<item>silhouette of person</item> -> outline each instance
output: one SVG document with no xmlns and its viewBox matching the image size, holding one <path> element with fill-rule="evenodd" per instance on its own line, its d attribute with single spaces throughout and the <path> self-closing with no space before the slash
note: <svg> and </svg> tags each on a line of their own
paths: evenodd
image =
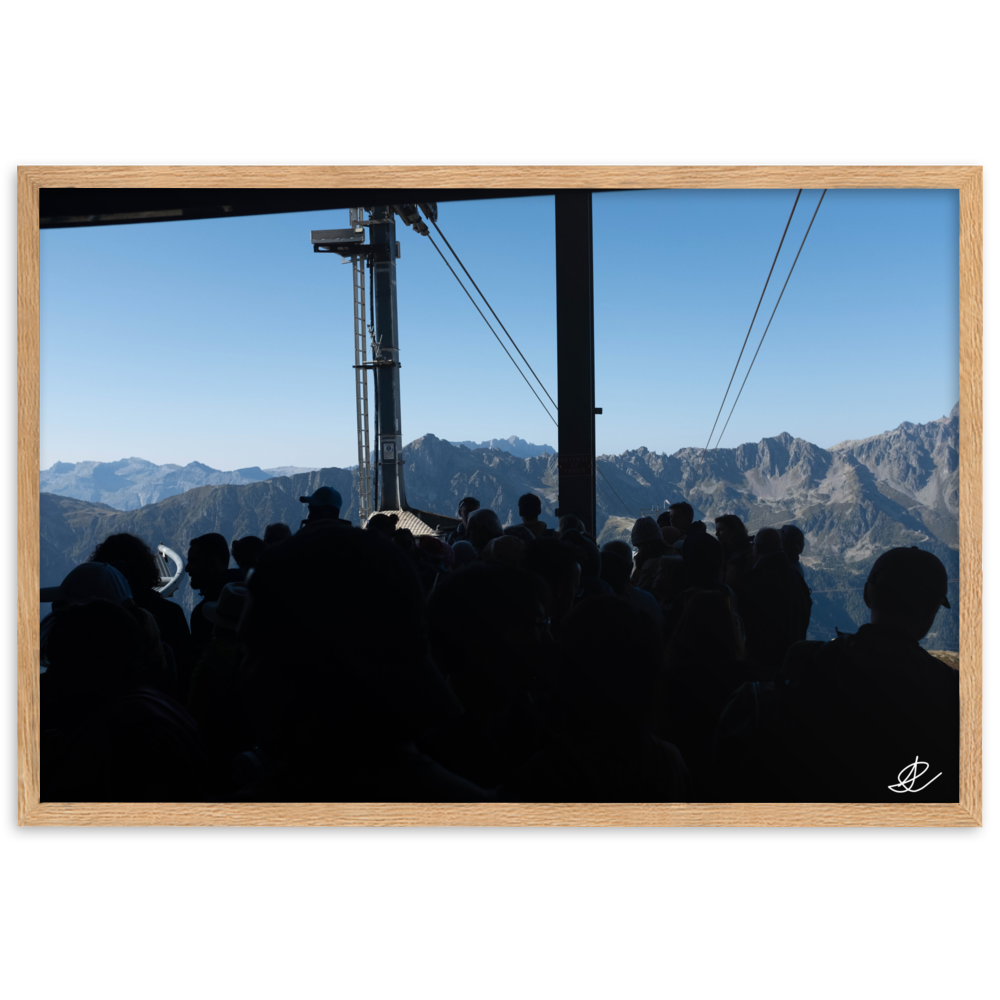
<svg viewBox="0 0 1000 1000">
<path fill-rule="evenodd" d="M 706 529 L 703 521 L 694 521 L 694 512 L 692 506 L 683 500 L 669 504 L 668 510 L 671 516 L 670 525 L 680 531 L 683 537 L 687 537 L 692 531 L 705 531 Z"/>
<path fill-rule="evenodd" d="M 800 575 L 804 577 L 803 569 L 799 557 L 804 549 L 805 539 L 803 532 L 796 525 L 788 524 L 781 528 L 782 547 L 793 566 Z"/>
<path fill-rule="evenodd" d="M 526 801 L 565 802 L 657 802 L 689 800 L 690 776 L 678 748 L 660 739 L 653 731 L 653 717 L 664 676 L 664 649 L 657 624 L 616 596 L 597 596 L 575 607 L 562 625 L 555 685 L 562 701 L 561 722 L 551 739 L 525 766 L 514 773 L 500 796 Z"/>
<path fill-rule="evenodd" d="M 229 547 L 224 537 L 217 533 L 208 533 L 190 540 L 186 567 L 191 588 L 201 594 L 202 600 L 192 609 L 190 621 L 194 663 L 201 659 L 212 637 L 213 624 L 204 617 L 203 605 L 208 601 L 217 601 L 220 593 L 227 580 L 230 557 Z M 186 700 L 187 690 L 180 693 Z"/>
<path fill-rule="evenodd" d="M 627 600 L 635 608 L 647 614 L 658 626 L 662 620 L 662 612 L 657 600 L 651 592 L 635 586 L 631 583 L 632 561 L 631 547 L 623 540 L 613 540 L 604 544 L 601 550 L 601 579 L 608 583 L 616 595 Z"/>
<path fill-rule="evenodd" d="M 596 543 L 585 535 L 577 531 L 565 531 L 560 541 L 571 546 L 576 550 L 578 563 L 581 569 L 580 587 L 576 599 L 579 602 L 595 596 L 612 595 L 614 591 L 612 585 L 602 579 L 602 558 Z"/>
<path fill-rule="evenodd" d="M 545 582 L 549 589 L 547 611 L 554 633 L 571 610 L 580 588 L 582 571 L 577 550 L 570 545 L 555 538 L 538 539 L 527 546 L 521 560 L 521 568 L 535 574 Z"/>
<path fill-rule="evenodd" d="M 467 496 L 460 501 L 458 508 L 459 525 L 452 531 L 448 537 L 448 543 L 453 544 L 457 541 L 468 541 L 468 524 L 469 516 L 475 511 L 479 509 L 481 505 L 479 500 L 471 496 Z"/>
<path fill-rule="evenodd" d="M 219 772 L 219 782 L 224 781 L 224 765 L 235 755 L 253 744 L 252 731 L 242 709 L 239 669 L 242 659 L 236 631 L 245 606 L 248 592 L 245 584 L 229 582 L 223 587 L 217 601 L 206 601 L 203 609 L 204 617 L 213 624 L 213 635 L 204 655 L 195 668 L 186 707 L 201 727 L 213 764 Z"/>
<path fill-rule="evenodd" d="M 782 713 L 788 720 L 790 786 L 807 801 L 901 802 L 906 801 L 957 802 L 959 789 L 959 673 L 921 648 L 920 641 L 929 633 L 940 607 L 949 608 L 946 568 L 933 553 L 913 547 L 890 549 L 873 563 L 862 594 L 871 619 L 854 634 L 844 634 L 827 643 L 801 643 L 791 648 L 782 670 L 788 682 Z"/>
<path fill-rule="evenodd" d="M 698 590 L 690 596 L 668 646 L 668 667 L 662 714 L 663 734 L 679 747 L 703 795 L 709 790 L 712 741 L 721 712 L 737 688 L 752 677 L 753 669 L 746 661 L 746 653 L 738 622 L 732 611 L 728 595 L 722 590 Z"/>
<path fill-rule="evenodd" d="M 424 599 L 413 562 L 401 549 L 374 532 L 340 528 L 330 524 L 266 550 L 248 583 L 249 601 L 240 621 L 238 636 L 246 651 L 243 692 L 264 755 L 278 763 L 262 774 L 246 794 L 261 801 L 443 801 L 481 800 L 483 792 L 418 751 L 414 742 L 428 727 L 450 724 L 462 711 L 428 654 L 424 626 Z M 345 643 L 345 630 L 378 639 L 358 658 Z"/>
<path fill-rule="evenodd" d="M 763 670 L 762 677 L 772 678 L 778 671 L 789 647 L 795 642 L 805 639 L 811 607 L 811 598 L 802 578 L 795 572 L 782 548 L 780 532 L 773 528 L 764 528 L 757 532 L 754 542 L 754 566 L 746 576 L 739 597 L 739 611 L 744 621 L 748 653 Z"/>
<path fill-rule="evenodd" d="M 668 553 L 669 547 L 663 539 L 662 530 L 651 517 L 645 516 L 637 519 L 634 523 L 631 530 L 631 542 L 637 549 L 634 559 L 634 566 L 631 581 L 635 586 L 643 566 L 648 560 L 658 558 Z"/>
<path fill-rule="evenodd" d="M 541 499 L 535 494 L 529 493 L 521 496 L 518 501 L 518 512 L 523 524 L 532 534 L 536 538 L 544 537 L 549 529 L 544 523 L 539 520 L 541 512 Z"/>
<path fill-rule="evenodd" d="M 671 521 L 671 511 L 668 509 L 658 515 L 656 522 L 660 529 L 662 538 L 667 545 L 672 547 L 683 540 L 684 536 L 680 529 L 672 526 Z"/>
<path fill-rule="evenodd" d="M 91 556 L 93 562 L 113 564 L 122 572 L 129 584 L 135 604 L 151 614 L 155 621 L 162 641 L 170 648 L 176 680 L 175 694 L 183 699 L 188 688 L 194 664 L 190 629 L 182 608 L 164 597 L 156 589 L 160 580 L 159 571 L 152 551 L 142 539 L 127 533 L 120 533 L 109 536 L 97 546 Z"/>
<path fill-rule="evenodd" d="M 302 527 L 313 526 L 318 522 L 324 522 L 329 521 L 342 526 L 351 527 L 351 522 L 340 518 L 340 513 L 343 503 L 341 495 L 336 489 L 328 486 L 321 486 L 312 495 L 299 497 L 300 502 L 308 505 L 308 516 L 302 523 Z"/>
<path fill-rule="evenodd" d="M 547 680 L 555 652 L 546 609 L 549 589 L 535 576 L 511 566 L 479 563 L 441 582 L 427 603 L 428 633 L 432 655 L 480 736 L 471 759 L 456 758 L 453 748 L 436 741 L 448 754 L 440 762 L 470 779 L 493 786 L 501 782 L 513 766 L 523 764 L 538 748 L 544 727 Z"/>
<path fill-rule="evenodd" d="M 466 538 L 476 549 L 481 554 L 487 543 L 494 539 L 502 536 L 503 530 L 498 517 L 491 508 L 479 508 L 468 517 Z"/>
<path fill-rule="evenodd" d="M 716 537 L 722 545 L 725 560 L 724 581 L 739 594 L 745 575 L 752 569 L 754 563 L 753 550 L 753 541 L 743 521 L 736 514 L 726 514 L 715 518 Z"/>
<path fill-rule="evenodd" d="M 473 545 L 468 540 L 458 540 L 451 545 L 454 553 L 454 568 L 457 570 L 477 562 L 479 558 L 479 554 Z"/>
<path fill-rule="evenodd" d="M 264 533 L 263 540 L 265 545 L 269 546 L 283 541 L 292 535 L 291 529 L 285 523 L 279 522 L 267 526 Z"/>
<path fill-rule="evenodd" d="M 535 535 L 523 524 L 517 525 L 508 525 L 503 528 L 503 535 L 508 536 L 515 537 L 525 544 L 529 544 L 535 540 Z M 547 534 L 551 529 L 546 529 Z"/>
<path fill-rule="evenodd" d="M 526 543 L 515 536 L 505 534 L 491 540 L 484 546 L 481 556 L 482 562 L 490 564 L 500 564 L 515 567 L 520 563 Z"/>
<path fill-rule="evenodd" d="M 584 534 L 586 527 L 583 521 L 575 515 L 568 514 L 561 516 L 558 523 L 557 536 L 559 539 L 567 531 L 577 531 Z"/>
<path fill-rule="evenodd" d="M 399 520 L 398 515 L 378 512 L 369 517 L 365 526 L 365 530 L 379 533 L 388 539 L 392 539 L 397 529 L 396 526 Z"/>
<path fill-rule="evenodd" d="M 85 603 L 63 605 L 56 611 L 50 646 L 50 668 L 42 678 L 41 793 L 42 801 L 202 801 L 209 796 L 207 757 L 195 723 L 174 699 L 149 685 L 143 663 L 145 642 L 142 624 L 125 605 L 98 598 Z M 148 613 L 133 606 L 133 610 L 153 624 Z"/>
<path fill-rule="evenodd" d="M 266 543 L 260 537 L 250 535 L 240 539 L 234 539 L 232 543 L 232 555 L 238 566 L 244 572 L 254 567 L 260 554 L 266 547 Z"/>
</svg>

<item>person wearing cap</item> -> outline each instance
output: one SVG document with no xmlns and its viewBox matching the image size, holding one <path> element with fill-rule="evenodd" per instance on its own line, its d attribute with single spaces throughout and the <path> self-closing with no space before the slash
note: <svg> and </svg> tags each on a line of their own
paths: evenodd
<svg viewBox="0 0 1000 1000">
<path fill-rule="evenodd" d="M 460 501 L 458 508 L 459 525 L 452 531 L 448 537 L 448 543 L 454 545 L 456 541 L 468 540 L 468 520 L 470 515 L 475 511 L 479 509 L 481 505 L 479 500 L 471 496 L 467 496 Z"/>
<path fill-rule="evenodd" d="M 352 526 L 350 521 L 340 518 L 340 511 L 343 505 L 341 494 L 334 488 L 327 486 L 321 486 L 312 495 L 299 497 L 300 502 L 308 505 L 308 516 L 304 519 L 300 528 L 313 527 L 318 522 L 329 522 L 348 527 Z"/>
<path fill-rule="evenodd" d="M 959 785 L 959 673 L 925 651 L 918 643 L 928 634 L 941 607 L 949 609 L 947 572 L 939 559 L 930 552 L 912 547 L 890 549 L 874 561 L 862 594 L 871 614 L 869 623 L 828 643 L 799 643 L 791 648 L 782 669 L 788 685 L 783 704 L 792 785 L 809 801 L 908 802 L 957 802 Z M 908 767 L 915 780 L 907 783 Z"/>
</svg>

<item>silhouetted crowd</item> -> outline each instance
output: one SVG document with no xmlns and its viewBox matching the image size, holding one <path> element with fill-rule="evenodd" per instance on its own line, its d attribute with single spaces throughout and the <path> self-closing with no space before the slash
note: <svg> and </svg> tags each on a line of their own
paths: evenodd
<svg viewBox="0 0 1000 1000">
<path fill-rule="evenodd" d="M 461 501 L 455 530 L 413 535 L 393 515 L 373 514 L 363 530 L 340 518 L 342 497 L 325 486 L 305 498 L 309 514 L 295 533 L 285 524 L 269 525 L 262 538 L 204 534 L 190 540 L 186 568 L 191 588 L 202 596 L 187 622 L 181 607 L 157 593 L 161 578 L 151 548 L 131 534 L 110 535 L 64 580 L 41 630 L 42 801 L 787 802 L 958 801 L 959 675 L 919 646 L 947 597 L 947 573 L 934 554 L 915 548 L 892 549 L 873 562 L 863 594 L 872 622 L 826 643 L 806 640 L 812 602 L 799 559 L 806 541 L 798 527 L 762 528 L 753 536 L 733 513 L 717 518 L 711 535 L 686 501 L 635 522 L 630 539 L 597 544 L 578 517 L 564 516 L 555 531 L 541 522 L 541 501 L 532 493 L 519 498 L 520 524 L 503 527 L 496 513 L 470 496 Z"/>
</svg>

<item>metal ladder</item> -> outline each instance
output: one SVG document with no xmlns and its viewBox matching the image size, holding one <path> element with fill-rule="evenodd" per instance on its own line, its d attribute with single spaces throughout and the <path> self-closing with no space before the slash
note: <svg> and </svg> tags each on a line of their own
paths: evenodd
<svg viewBox="0 0 1000 1000">
<path fill-rule="evenodd" d="M 368 404 L 368 386 L 367 335 L 364 268 L 364 259 L 354 254 L 351 258 L 353 278 L 355 361 L 357 411 L 359 520 L 363 528 L 372 512 L 372 496 Z M 350 208 L 350 222 L 353 230 L 362 225 L 363 208 Z"/>
</svg>

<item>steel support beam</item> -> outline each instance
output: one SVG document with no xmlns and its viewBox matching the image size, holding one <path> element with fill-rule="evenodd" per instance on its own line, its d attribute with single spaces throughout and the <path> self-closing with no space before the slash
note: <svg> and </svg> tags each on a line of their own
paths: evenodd
<svg viewBox="0 0 1000 1000">
<path fill-rule="evenodd" d="M 380 483 L 379 510 L 407 510 L 403 477 L 398 324 L 397 313 L 395 216 L 390 205 L 372 208 L 370 231 L 370 241 L 375 253 L 371 264 L 374 283 L 374 299 L 372 306 L 375 322 L 376 347 L 373 359 L 378 422 L 377 459 Z"/>
<path fill-rule="evenodd" d="M 596 529 L 596 478 L 593 271 L 592 198 L 590 192 L 567 191 L 555 194 L 558 413 L 559 515 L 573 514 L 580 518 L 592 534 Z"/>
<path fill-rule="evenodd" d="M 361 205 L 441 202 L 502 197 L 523 197 L 553 193 L 545 190 L 523 189 L 331 189 L 250 188 L 230 189 L 209 187 L 172 189 L 154 188 L 42 188 L 39 193 L 41 229 L 234 217 L 250 215 L 343 209 Z"/>
</svg>

